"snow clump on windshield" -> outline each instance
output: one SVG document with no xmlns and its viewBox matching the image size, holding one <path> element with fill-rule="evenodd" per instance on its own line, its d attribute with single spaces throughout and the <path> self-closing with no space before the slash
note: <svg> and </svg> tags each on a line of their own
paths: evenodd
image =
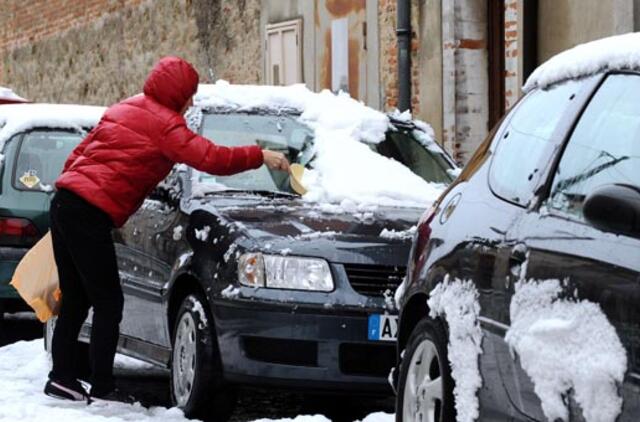
<svg viewBox="0 0 640 422">
<path fill-rule="evenodd" d="M 510 307 L 511 326 L 506 335 L 505 340 L 520 358 L 523 368 L 534 383 L 534 389 L 541 401 L 544 414 L 550 420 L 568 420 L 569 412 L 564 397 L 572 390 L 587 422 L 615 421 L 623 405 L 618 386 L 622 383 L 627 366 L 627 355 L 614 329 L 598 305 L 586 300 L 561 299 L 562 287 L 559 280 L 530 281 L 517 281 Z"/>
<path fill-rule="evenodd" d="M 334 94 L 327 90 L 316 94 L 300 84 L 283 87 L 242 85 L 232 85 L 225 81 L 219 81 L 215 84 L 200 86 L 195 98 L 196 106 L 209 107 L 231 111 L 246 111 L 269 110 L 277 112 L 300 112 L 299 120 L 314 131 L 316 157 L 313 163 L 314 169 L 305 172 L 303 183 L 308 191 L 304 199 L 315 202 L 341 203 L 348 200 L 360 204 L 371 204 L 389 206 L 410 206 L 422 208 L 429 205 L 442 193 L 443 185 L 426 182 L 401 163 L 383 156 L 372 150 L 369 144 L 376 144 L 384 140 L 390 123 L 386 115 L 367 106 L 344 93 Z"/>
<path fill-rule="evenodd" d="M 543 88 L 557 82 L 568 79 L 588 76 L 602 71 L 609 70 L 640 69 L 640 33 L 630 33 L 622 35 L 613 36 L 582 44 L 560 53 L 550 59 L 541 65 L 533 72 L 522 89 L 527 92 L 537 87 Z"/>
<path fill-rule="evenodd" d="M 479 369 L 479 357 L 482 352 L 482 332 L 478 319 L 480 313 L 479 296 L 474 284 L 471 280 L 450 279 L 448 273 L 444 280 L 433 289 L 428 300 L 429 316 L 433 318 L 444 316 L 449 329 L 448 357 L 451 367 L 451 373 L 455 383 L 454 392 L 456 413 L 458 422 L 471 422 L 477 419 L 479 415 L 479 404 L 477 393 L 482 385 L 482 380 Z"/>
</svg>

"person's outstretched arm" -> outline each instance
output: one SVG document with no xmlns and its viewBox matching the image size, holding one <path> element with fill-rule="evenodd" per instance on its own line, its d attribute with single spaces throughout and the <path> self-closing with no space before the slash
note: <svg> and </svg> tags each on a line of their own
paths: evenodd
<svg viewBox="0 0 640 422">
<path fill-rule="evenodd" d="M 216 175 L 229 175 L 260 167 L 264 162 L 261 148 L 257 146 L 246 146 L 233 148 L 217 145 L 212 142 L 188 129 L 183 118 L 179 116 L 171 120 L 164 134 L 159 141 L 159 146 L 164 155 L 172 161 L 189 165 L 197 170 Z"/>
</svg>

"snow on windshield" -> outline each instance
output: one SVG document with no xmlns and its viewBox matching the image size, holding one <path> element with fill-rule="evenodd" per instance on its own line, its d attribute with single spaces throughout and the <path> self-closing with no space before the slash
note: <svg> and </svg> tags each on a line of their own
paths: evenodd
<svg viewBox="0 0 640 422">
<path fill-rule="evenodd" d="M 14 135 L 20 132 L 33 128 L 40 127 L 74 129 L 80 130 L 84 127 L 91 127 L 97 124 L 105 110 L 105 107 L 71 105 L 49 104 L 17 104 L 15 105 L 4 105 L 0 106 L 0 151 L 4 150 L 4 143 Z M 0 162 L 3 156 L 0 153 Z"/>
<path fill-rule="evenodd" d="M 541 65 L 531 75 L 522 89 L 527 92 L 537 87 L 544 87 L 563 80 L 591 75 L 604 70 L 640 69 L 640 33 L 629 33 L 622 35 L 614 36 L 582 44 L 558 54 Z"/>
<path fill-rule="evenodd" d="M 346 93 L 334 94 L 326 90 L 319 93 L 314 93 L 301 84 L 284 87 L 239 85 L 232 85 L 224 80 L 212 85 L 200 85 L 195 101 L 197 106 L 236 111 L 268 110 L 275 111 L 297 111 L 301 113 L 299 120 L 314 131 L 316 156 L 313 163 L 314 169 L 306 171 L 303 182 L 308 191 L 304 198 L 312 202 L 370 205 L 426 207 L 442 193 L 443 185 L 427 182 L 400 163 L 374 152 L 367 144 L 375 144 L 384 140 L 389 124 L 387 116 L 353 99 Z"/>
</svg>

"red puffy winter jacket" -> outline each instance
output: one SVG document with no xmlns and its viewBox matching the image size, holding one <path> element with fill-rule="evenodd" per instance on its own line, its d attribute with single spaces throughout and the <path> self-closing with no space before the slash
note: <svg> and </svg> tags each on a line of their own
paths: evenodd
<svg viewBox="0 0 640 422">
<path fill-rule="evenodd" d="M 75 149 L 67 160 L 62 173 L 55 186 L 72 191 L 111 216 L 115 226 L 120 228 L 139 207 L 145 198 L 168 174 L 175 163 L 184 163 L 198 170 L 217 175 L 228 175 L 260 167 L 263 162 L 262 150 L 257 146 L 231 148 L 219 146 L 189 130 L 183 117 L 178 113 L 197 90 L 198 74 L 189 63 L 177 57 L 165 57 L 153 68 L 144 85 L 144 95 L 134 96 L 108 108 L 99 123 Z"/>
</svg>

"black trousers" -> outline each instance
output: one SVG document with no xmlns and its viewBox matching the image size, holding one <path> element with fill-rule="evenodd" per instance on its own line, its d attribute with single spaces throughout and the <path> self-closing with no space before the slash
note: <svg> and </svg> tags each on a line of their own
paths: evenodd
<svg viewBox="0 0 640 422">
<path fill-rule="evenodd" d="M 113 223 L 108 215 L 68 190 L 60 190 L 55 194 L 50 207 L 51 230 L 54 254 L 59 273 L 62 302 L 52 341 L 53 368 L 49 378 L 65 382 L 75 381 L 79 375 L 78 362 L 82 362 L 77 340 L 82 325 L 88 314 L 89 308 L 93 308 L 92 330 L 89 349 L 90 353 L 92 394 L 104 394 L 114 389 L 113 365 L 119 334 L 119 324 L 122 318 L 123 302 L 114 246 L 111 233 Z"/>
</svg>

